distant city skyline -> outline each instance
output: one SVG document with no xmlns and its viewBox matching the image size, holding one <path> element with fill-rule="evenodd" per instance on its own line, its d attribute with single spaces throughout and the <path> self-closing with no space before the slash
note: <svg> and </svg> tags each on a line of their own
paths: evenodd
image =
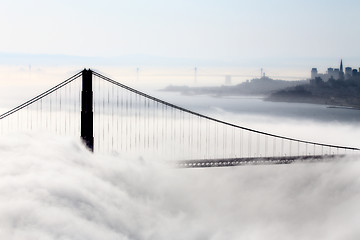
<svg viewBox="0 0 360 240">
<path fill-rule="evenodd" d="M 344 67 L 343 60 L 341 59 L 339 68 L 328 67 L 326 72 L 324 73 L 320 73 L 316 67 L 315 69 L 315 67 L 311 69 L 311 79 L 320 78 L 324 81 L 328 81 L 331 78 L 335 79 L 344 80 L 349 79 L 353 77 L 359 77 L 360 69 L 360 67 L 356 68 L 353 68 L 349 66 Z"/>
</svg>

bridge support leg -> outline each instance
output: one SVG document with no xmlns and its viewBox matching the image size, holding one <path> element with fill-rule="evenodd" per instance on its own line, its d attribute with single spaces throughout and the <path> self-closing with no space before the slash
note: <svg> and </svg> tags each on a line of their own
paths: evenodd
<svg viewBox="0 0 360 240">
<path fill-rule="evenodd" d="M 93 152 L 94 148 L 93 125 L 93 102 L 92 79 L 92 72 L 89 68 L 89 70 L 84 69 L 82 72 L 82 99 L 81 122 L 81 138 L 86 146 Z"/>
</svg>

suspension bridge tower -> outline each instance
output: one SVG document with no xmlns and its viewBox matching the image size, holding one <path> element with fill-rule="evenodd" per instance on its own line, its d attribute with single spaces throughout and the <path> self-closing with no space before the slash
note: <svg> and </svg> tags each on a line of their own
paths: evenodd
<svg viewBox="0 0 360 240">
<path fill-rule="evenodd" d="M 81 104 L 82 108 L 81 111 L 81 137 L 86 146 L 92 151 L 94 150 L 93 124 L 93 102 L 92 79 L 92 74 L 93 74 L 92 70 L 88 69 L 88 70 L 84 69 L 82 72 L 82 92 L 81 96 L 82 96 Z"/>
</svg>

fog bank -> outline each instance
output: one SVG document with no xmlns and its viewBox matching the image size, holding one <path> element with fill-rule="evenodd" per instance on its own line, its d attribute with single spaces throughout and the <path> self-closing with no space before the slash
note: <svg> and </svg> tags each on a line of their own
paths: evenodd
<svg viewBox="0 0 360 240">
<path fill-rule="evenodd" d="M 262 166 L 249 166 L 229 168 L 197 169 L 175 169 L 142 156 L 101 155 L 89 153 L 76 139 L 34 134 L 20 134 L 0 138 L 0 239 L 180 239 L 356 239 L 360 237 L 358 225 L 360 221 L 360 164 L 358 156 L 326 163 L 321 163 Z"/>
</svg>

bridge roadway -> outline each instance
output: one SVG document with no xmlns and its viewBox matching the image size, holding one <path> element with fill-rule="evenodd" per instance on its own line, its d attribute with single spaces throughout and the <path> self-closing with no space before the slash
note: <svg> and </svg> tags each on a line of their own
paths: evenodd
<svg viewBox="0 0 360 240">
<path fill-rule="evenodd" d="M 259 165 L 282 164 L 289 164 L 295 162 L 316 162 L 323 161 L 332 160 L 344 157 L 346 155 L 309 155 L 305 156 L 293 156 L 271 157 L 260 157 L 238 158 L 212 159 L 192 160 L 184 160 L 176 162 L 176 166 L 180 168 L 196 168 L 217 167 L 243 166 L 246 165 Z"/>
</svg>

